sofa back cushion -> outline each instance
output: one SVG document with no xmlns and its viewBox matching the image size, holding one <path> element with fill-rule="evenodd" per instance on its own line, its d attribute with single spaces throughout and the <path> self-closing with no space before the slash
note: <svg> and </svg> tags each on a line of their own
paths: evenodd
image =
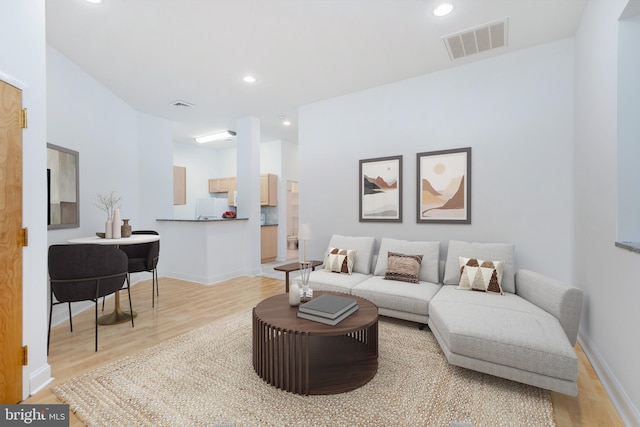
<svg viewBox="0 0 640 427">
<path fill-rule="evenodd" d="M 387 269 L 387 262 L 388 252 L 394 252 L 409 255 L 422 255 L 422 259 L 419 276 L 419 280 L 434 283 L 439 283 L 439 272 L 438 274 L 440 242 L 398 240 L 389 238 L 382 238 L 380 247 L 374 272 L 375 276 L 385 276 Z"/>
<path fill-rule="evenodd" d="M 515 293 L 515 272 L 514 245 L 503 243 L 472 243 L 453 240 L 449 242 L 447 257 L 445 265 L 445 273 L 443 283 L 446 285 L 458 285 L 460 281 L 460 272 L 459 257 L 474 258 L 493 261 L 505 261 L 501 285 L 504 292 Z"/>
<path fill-rule="evenodd" d="M 375 238 L 366 236 L 351 236 L 333 235 L 330 241 L 326 252 L 325 253 L 325 262 L 331 248 L 337 248 L 347 250 L 355 250 L 355 261 L 353 265 L 353 272 L 367 274 L 371 274 L 371 270 L 372 260 L 375 242 Z"/>
</svg>

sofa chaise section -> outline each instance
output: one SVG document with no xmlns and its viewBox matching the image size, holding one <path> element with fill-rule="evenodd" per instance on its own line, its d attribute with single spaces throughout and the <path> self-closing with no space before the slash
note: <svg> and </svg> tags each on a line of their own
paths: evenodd
<svg viewBox="0 0 640 427">
<path fill-rule="evenodd" d="M 449 362 L 455 365 L 543 388 L 575 396 L 577 392 L 578 363 L 574 349 L 582 304 L 582 292 L 576 288 L 569 287 L 558 281 L 528 270 L 521 270 L 514 274 L 512 246 L 496 244 L 488 245 L 450 242 L 445 278 L 445 285 L 431 301 L 428 324 Z M 456 289 L 460 274 L 458 266 L 452 260 L 460 256 L 471 256 L 483 259 L 507 260 L 509 277 L 504 277 L 504 295 Z"/>
</svg>

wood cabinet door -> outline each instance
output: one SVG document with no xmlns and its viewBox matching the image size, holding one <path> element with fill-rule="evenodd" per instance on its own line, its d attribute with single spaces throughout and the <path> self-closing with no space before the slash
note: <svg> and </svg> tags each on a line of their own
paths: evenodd
<svg viewBox="0 0 640 427">
<path fill-rule="evenodd" d="M 236 188 L 236 179 L 237 178 L 233 177 L 228 179 L 228 200 L 229 206 L 236 206 L 235 194 Z"/>
<path fill-rule="evenodd" d="M 261 226 L 261 262 L 270 262 L 275 260 L 277 255 L 277 226 Z"/>
</svg>

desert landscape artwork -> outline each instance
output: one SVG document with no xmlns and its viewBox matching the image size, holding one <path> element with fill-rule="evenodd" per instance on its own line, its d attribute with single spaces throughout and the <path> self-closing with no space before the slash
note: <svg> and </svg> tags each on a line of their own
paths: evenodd
<svg viewBox="0 0 640 427">
<path fill-rule="evenodd" d="M 462 223 L 471 224 L 470 196 L 471 192 L 470 184 L 471 166 L 471 147 L 459 149 L 417 153 L 417 173 L 418 177 L 417 188 L 417 222 Z"/>
<path fill-rule="evenodd" d="M 360 160 L 360 221 L 402 222 L 402 194 L 401 187 L 402 165 L 402 156 L 389 157 Z"/>
</svg>

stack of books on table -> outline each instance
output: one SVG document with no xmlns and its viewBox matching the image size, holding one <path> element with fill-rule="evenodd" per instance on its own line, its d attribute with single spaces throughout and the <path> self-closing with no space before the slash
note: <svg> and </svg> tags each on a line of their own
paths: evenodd
<svg viewBox="0 0 640 427">
<path fill-rule="evenodd" d="M 298 317 L 334 326 L 358 310 L 358 305 L 356 300 L 352 298 L 329 294 L 324 294 L 306 303 L 300 305 L 297 314 Z"/>
</svg>

